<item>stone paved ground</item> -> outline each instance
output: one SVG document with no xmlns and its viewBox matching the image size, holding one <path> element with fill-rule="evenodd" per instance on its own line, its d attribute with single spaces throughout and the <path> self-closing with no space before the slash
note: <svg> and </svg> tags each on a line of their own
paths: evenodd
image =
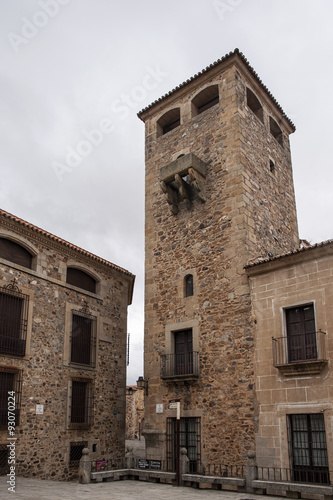
<svg viewBox="0 0 333 500">
<path fill-rule="evenodd" d="M 146 500 L 150 499 L 157 500 L 255 500 L 281 500 L 281 497 L 268 497 L 243 493 L 236 493 L 224 491 L 201 490 L 183 487 L 178 488 L 170 485 L 149 483 L 138 481 L 120 481 L 83 485 L 73 482 L 46 481 L 35 479 L 17 478 L 15 493 L 8 493 L 7 488 L 6 479 L 3 475 L 0 479 L 0 500 L 86 500 L 90 499 L 97 500 Z"/>
</svg>

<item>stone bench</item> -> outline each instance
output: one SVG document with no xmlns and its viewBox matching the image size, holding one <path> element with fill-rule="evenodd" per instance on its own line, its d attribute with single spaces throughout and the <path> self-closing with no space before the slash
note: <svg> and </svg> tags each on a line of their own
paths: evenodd
<svg viewBox="0 0 333 500">
<path fill-rule="evenodd" d="M 119 470 L 104 471 L 92 472 L 90 476 L 92 482 L 98 482 L 118 480 L 125 479 L 135 479 L 148 481 L 153 482 L 162 482 L 170 484 L 174 484 L 176 480 L 176 473 L 142 469 L 117 469 Z"/>
<path fill-rule="evenodd" d="M 213 488 L 217 489 L 218 487 L 222 488 L 224 485 L 225 489 L 229 489 L 236 490 L 240 492 L 245 492 L 245 479 L 243 478 L 226 477 L 216 476 L 206 476 L 194 474 L 183 474 L 182 479 L 185 484 L 190 483 L 191 485 L 198 484 L 199 489 L 201 485 L 212 485 Z"/>
<path fill-rule="evenodd" d="M 265 494 L 267 489 L 277 491 L 283 491 L 288 498 L 301 498 L 302 493 L 308 494 L 319 495 L 323 495 L 325 500 L 333 500 L 333 487 L 331 486 L 309 484 L 307 483 L 298 483 L 278 481 L 260 480 L 253 480 L 252 483 L 253 488 L 260 490 L 262 490 Z"/>
</svg>

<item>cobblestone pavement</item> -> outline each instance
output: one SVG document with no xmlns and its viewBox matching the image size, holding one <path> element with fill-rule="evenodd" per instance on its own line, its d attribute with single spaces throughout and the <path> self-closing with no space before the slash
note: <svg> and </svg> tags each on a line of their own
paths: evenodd
<svg viewBox="0 0 333 500">
<path fill-rule="evenodd" d="M 7 500 L 86 500 L 90 499 L 97 500 L 146 500 L 150 499 L 157 500 L 255 500 L 281 500 L 281 497 L 265 496 L 242 493 L 236 493 L 225 491 L 202 490 L 186 487 L 175 487 L 170 485 L 162 484 L 149 483 L 131 480 L 100 483 L 95 484 L 83 485 L 73 482 L 46 481 L 37 479 L 17 478 L 16 481 L 15 493 L 8 492 L 7 478 L 3 475 L 0 479 L 0 500 Z"/>
</svg>

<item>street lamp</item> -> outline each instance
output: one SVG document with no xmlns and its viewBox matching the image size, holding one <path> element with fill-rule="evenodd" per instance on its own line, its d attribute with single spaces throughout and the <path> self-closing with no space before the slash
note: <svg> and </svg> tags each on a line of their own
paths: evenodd
<svg viewBox="0 0 333 500">
<path fill-rule="evenodd" d="M 140 375 L 137 381 L 137 387 L 140 389 L 144 389 L 145 391 L 145 395 L 148 395 L 148 379 L 145 379 L 141 376 Z"/>
</svg>

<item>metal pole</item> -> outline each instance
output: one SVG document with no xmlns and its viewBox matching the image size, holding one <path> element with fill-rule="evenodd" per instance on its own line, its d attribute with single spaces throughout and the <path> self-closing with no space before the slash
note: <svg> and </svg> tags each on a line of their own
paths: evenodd
<svg viewBox="0 0 333 500">
<path fill-rule="evenodd" d="M 180 402 L 177 402 L 177 444 L 176 463 L 176 470 L 177 486 L 180 486 Z"/>
</svg>

